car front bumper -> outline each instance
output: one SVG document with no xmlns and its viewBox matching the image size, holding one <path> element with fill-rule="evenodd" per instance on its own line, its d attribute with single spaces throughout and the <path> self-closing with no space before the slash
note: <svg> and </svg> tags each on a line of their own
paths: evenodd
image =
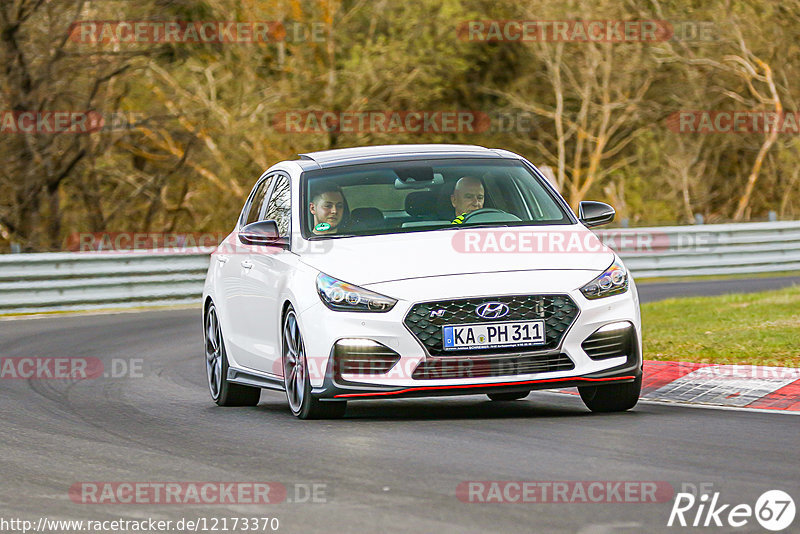
<svg viewBox="0 0 800 534">
<path fill-rule="evenodd" d="M 642 362 L 640 317 L 635 285 L 631 280 L 631 288 L 625 294 L 589 301 L 576 289 L 560 292 L 569 296 L 579 308 L 579 313 L 561 339 L 558 346 L 546 351 L 525 348 L 513 353 L 497 354 L 488 349 L 462 358 L 450 356 L 432 356 L 404 324 L 405 315 L 418 300 L 408 301 L 400 300 L 389 313 L 365 313 L 333 311 L 318 302 L 303 310 L 299 317 L 304 336 L 305 347 L 313 395 L 321 399 L 340 400 L 367 398 L 391 398 L 473 394 L 558 388 L 630 382 L 641 376 Z M 353 372 L 340 366 L 334 356 L 336 343 L 342 340 L 370 340 L 397 354 L 398 359 L 387 372 Z M 581 344 L 601 327 L 621 322 L 630 323 L 632 342 L 627 354 L 601 359 L 591 359 Z M 553 358 L 557 356 L 571 360 L 571 368 L 540 372 L 519 372 L 519 366 L 487 372 L 470 373 L 470 369 L 489 369 L 502 359 Z M 459 359 L 476 360 L 462 373 L 420 378 L 416 372 L 422 364 L 437 369 L 453 369 Z M 460 298 L 457 291 L 448 291 L 445 283 L 432 300 L 442 298 Z M 516 291 L 497 294 L 544 294 L 539 283 L 537 287 L 526 287 L 527 291 Z"/>
</svg>

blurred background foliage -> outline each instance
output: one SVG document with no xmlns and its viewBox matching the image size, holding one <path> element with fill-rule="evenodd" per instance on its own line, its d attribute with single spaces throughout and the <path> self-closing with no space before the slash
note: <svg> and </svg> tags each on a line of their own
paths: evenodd
<svg viewBox="0 0 800 534">
<path fill-rule="evenodd" d="M 798 111 L 800 55 L 800 2 L 793 0 L 615 1 L 427 0 L 1 0 L 0 5 L 0 111 L 94 111 L 128 117 L 127 126 L 86 134 L 0 134 L 0 250 L 57 251 L 74 232 L 228 232 L 255 179 L 270 165 L 308 151 L 376 144 L 447 142 L 506 148 L 552 169 L 553 180 L 573 206 L 585 198 L 610 202 L 630 225 L 762 220 L 772 212 L 783 220 L 800 218 L 800 135 L 678 133 L 668 126 L 671 115 L 682 110 Z M 712 37 L 681 35 L 662 42 L 477 42 L 461 38 L 458 25 L 471 20 L 667 20 L 680 29 L 703 27 Z M 276 116 L 289 111 L 479 111 L 508 121 L 525 117 L 524 123 L 475 133 L 285 132 L 276 127 Z M 282 21 L 286 39 L 269 43 L 88 43 L 68 38 L 74 22 L 102 20 L 217 21 Z"/>
</svg>

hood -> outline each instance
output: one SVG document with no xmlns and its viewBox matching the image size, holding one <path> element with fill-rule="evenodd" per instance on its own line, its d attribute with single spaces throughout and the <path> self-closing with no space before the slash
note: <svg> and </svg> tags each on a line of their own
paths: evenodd
<svg viewBox="0 0 800 534">
<path fill-rule="evenodd" d="M 358 285 L 449 275 L 544 270 L 574 270 L 603 272 L 614 261 L 614 253 L 583 225 L 577 225 L 486 228 L 472 228 L 371 236 L 358 236 L 315 241 L 307 252 L 300 252 L 301 261 L 311 267 L 343 281 Z"/>
</svg>

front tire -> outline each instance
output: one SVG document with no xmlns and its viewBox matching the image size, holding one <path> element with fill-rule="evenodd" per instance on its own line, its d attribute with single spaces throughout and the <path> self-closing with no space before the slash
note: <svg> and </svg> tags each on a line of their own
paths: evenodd
<svg viewBox="0 0 800 534">
<path fill-rule="evenodd" d="M 640 375 L 632 382 L 620 384 L 595 386 L 578 387 L 581 398 L 586 406 L 593 412 L 601 413 L 626 411 L 634 407 L 640 398 L 642 378 Z"/>
<path fill-rule="evenodd" d="M 211 397 L 218 406 L 254 406 L 258 404 L 260 397 L 261 389 L 232 383 L 227 380 L 228 366 L 227 356 L 218 316 L 213 302 L 206 313 L 204 328 L 207 378 Z"/>
<path fill-rule="evenodd" d="M 290 306 L 284 319 L 284 325 L 282 333 L 284 384 L 290 409 L 294 415 L 300 419 L 318 419 L 339 418 L 344 415 L 346 407 L 346 401 L 321 401 L 312 395 L 307 363 L 303 341 L 296 315 L 292 307 Z"/>
</svg>

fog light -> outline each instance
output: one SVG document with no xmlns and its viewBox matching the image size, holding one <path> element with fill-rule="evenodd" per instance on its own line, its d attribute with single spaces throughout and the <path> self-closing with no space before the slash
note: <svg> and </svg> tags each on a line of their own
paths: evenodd
<svg viewBox="0 0 800 534">
<path fill-rule="evenodd" d="M 373 340 L 360 338 L 343 338 L 336 342 L 334 349 L 334 368 L 336 376 L 343 374 L 374 375 L 385 374 L 399 361 L 400 355 L 384 345 Z"/>
<path fill-rule="evenodd" d="M 604 325 L 599 328 L 582 343 L 581 347 L 592 360 L 601 360 L 619 357 L 627 357 L 631 356 L 636 345 L 635 338 L 635 330 L 632 323 L 628 321 L 621 321 Z"/>
<path fill-rule="evenodd" d="M 605 333 L 617 331 L 627 329 L 633 325 L 628 321 L 621 321 L 618 322 L 607 324 L 598 329 L 595 333 Z"/>
</svg>

